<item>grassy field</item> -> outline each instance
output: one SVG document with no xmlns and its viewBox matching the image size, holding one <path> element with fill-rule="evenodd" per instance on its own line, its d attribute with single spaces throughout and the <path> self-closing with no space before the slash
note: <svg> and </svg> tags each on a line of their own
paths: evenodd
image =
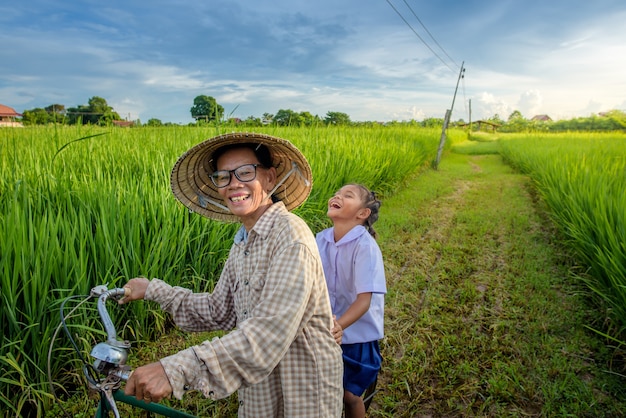
<svg viewBox="0 0 626 418">
<path fill-rule="evenodd" d="M 626 139 L 625 133 L 597 134 L 569 133 L 544 137 L 537 135 L 505 135 L 499 142 L 502 155 L 509 164 L 529 176 L 541 197 L 548 207 L 554 221 L 581 263 L 585 268 L 575 277 L 593 291 L 593 297 L 599 299 L 609 312 L 612 323 L 608 328 L 611 336 L 622 336 L 626 328 Z M 626 344 L 623 339 L 617 341 Z M 598 329 L 605 325 L 599 324 Z"/>
<path fill-rule="evenodd" d="M 385 359 L 378 392 L 370 412 L 375 417 L 617 417 L 626 413 L 626 392 L 624 388 L 624 352 L 587 327 L 605 316 L 589 303 L 589 290 L 573 278 L 573 273 L 580 268 L 552 221 L 551 216 L 528 176 L 520 174 L 504 164 L 493 143 L 464 143 L 444 159 L 438 172 L 426 172 L 414 178 L 402 192 L 385 202 L 379 225 L 390 291 L 386 301 L 386 336 L 382 346 Z"/>
<path fill-rule="evenodd" d="M 377 127 L 364 129 L 270 129 L 267 133 L 291 139 L 309 158 L 314 172 L 314 189 L 305 206 L 298 210 L 315 232 L 329 224 L 324 215 L 326 198 L 346 181 L 364 182 L 382 195 L 384 204 L 377 227 L 386 265 L 389 292 L 386 303 L 386 336 L 381 345 L 385 359 L 379 387 L 369 414 L 374 417 L 533 416 L 620 417 L 626 409 L 624 358 L 618 324 L 607 300 L 589 283 L 589 266 L 556 218 L 554 202 L 560 202 L 557 185 L 568 185 L 570 180 L 557 177 L 564 164 L 545 164 L 545 156 L 554 152 L 546 138 L 508 138 L 507 158 L 502 158 L 503 140 L 463 141 L 465 133 L 454 130 L 437 172 L 429 168 L 436 151 L 440 131 Z M 217 227 L 183 211 L 170 195 L 167 175 L 176 158 L 190 146 L 216 133 L 208 129 L 185 128 L 124 130 L 35 128 L 12 133 L 0 141 L 0 238 L 3 306 L 0 310 L 2 329 L 0 398 L 4 417 L 19 415 L 17 407 L 33 416 L 62 416 L 64 407 L 69 416 L 89 416 L 95 401 L 87 399 L 67 341 L 57 341 L 53 358 L 57 391 L 75 395 L 63 404 L 52 400 L 46 373 L 49 344 L 58 322 L 58 303 L 64 295 L 84 293 L 93 285 L 143 274 L 199 289 L 210 287 L 229 245 L 232 227 Z M 116 318 L 134 344 L 131 365 L 140 365 L 206 339 L 214 334 L 185 334 L 169 328 L 169 323 L 151 304 L 137 303 Z M 193 394 L 177 405 L 201 416 L 233 416 L 237 396 L 215 403 Z M 618 186 L 625 150 L 617 145 L 611 157 L 617 174 L 609 185 Z M 624 231 L 618 229 L 617 242 L 602 260 L 619 260 Z M 610 206 L 620 222 L 625 213 L 620 193 Z M 543 167 L 555 167 L 554 184 L 540 182 Z M 568 136 L 560 139 L 573 150 L 588 139 Z M 607 282 L 626 283 L 619 262 Z M 583 160 L 593 161 L 591 148 L 602 154 L 606 147 L 586 147 Z M 101 335 L 96 332 L 81 342 L 87 350 Z M 572 207 L 581 220 L 588 216 L 584 204 Z M 537 169 L 513 161 L 523 157 Z M 76 332 L 91 324 L 79 321 Z M 587 165 L 587 173 L 594 176 L 597 170 Z M 591 145 L 613 138 L 605 135 Z M 600 189 L 606 197 L 614 188 Z"/>
</svg>

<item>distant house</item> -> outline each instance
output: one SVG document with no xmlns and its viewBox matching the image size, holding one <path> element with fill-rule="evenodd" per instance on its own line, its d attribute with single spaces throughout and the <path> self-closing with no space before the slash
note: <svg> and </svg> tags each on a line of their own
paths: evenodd
<svg viewBox="0 0 626 418">
<path fill-rule="evenodd" d="M 23 123 L 16 121 L 16 118 L 22 116 L 22 114 L 17 113 L 14 109 L 8 106 L 0 104 L 0 127 L 23 127 Z"/>
<path fill-rule="evenodd" d="M 548 115 L 542 114 L 540 115 L 532 116 L 531 121 L 552 121 L 552 120 Z"/>
<path fill-rule="evenodd" d="M 121 127 L 130 127 L 134 126 L 134 122 L 132 121 L 114 120 L 112 121 L 113 125 Z"/>
</svg>

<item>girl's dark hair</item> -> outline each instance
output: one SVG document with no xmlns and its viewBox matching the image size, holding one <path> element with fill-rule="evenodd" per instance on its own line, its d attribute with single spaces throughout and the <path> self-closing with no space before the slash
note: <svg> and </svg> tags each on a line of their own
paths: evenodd
<svg viewBox="0 0 626 418">
<path fill-rule="evenodd" d="M 378 220 L 379 216 L 379 210 L 381 205 L 381 201 L 377 198 L 375 192 L 371 191 L 366 187 L 360 184 L 351 184 L 357 187 L 364 207 L 370 209 L 370 213 L 369 217 L 365 220 L 364 225 L 367 230 L 374 239 L 377 239 L 378 236 L 376 232 L 373 227 L 373 224 Z"/>
<path fill-rule="evenodd" d="M 273 162 L 271 154 L 268 147 L 265 145 L 257 143 L 238 143 L 234 144 L 230 144 L 219 148 L 211 155 L 210 161 L 213 171 L 217 170 L 217 162 L 219 158 L 229 150 L 244 148 L 248 148 L 252 150 L 260 163 L 263 167 L 268 168 L 273 167 Z"/>
</svg>

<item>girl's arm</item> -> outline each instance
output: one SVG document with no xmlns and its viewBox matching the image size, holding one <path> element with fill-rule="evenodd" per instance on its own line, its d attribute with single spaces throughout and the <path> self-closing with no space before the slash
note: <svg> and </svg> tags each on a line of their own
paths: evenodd
<svg viewBox="0 0 626 418">
<path fill-rule="evenodd" d="M 346 311 L 337 321 L 342 328 L 342 329 L 346 329 L 355 322 L 363 315 L 369 310 L 372 294 L 371 292 L 367 292 L 358 294 L 356 300 L 350 306 Z"/>
</svg>

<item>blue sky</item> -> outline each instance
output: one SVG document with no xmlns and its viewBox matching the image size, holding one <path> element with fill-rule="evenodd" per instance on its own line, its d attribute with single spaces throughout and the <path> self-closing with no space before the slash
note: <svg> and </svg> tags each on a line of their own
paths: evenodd
<svg viewBox="0 0 626 418">
<path fill-rule="evenodd" d="M 528 118 L 545 113 L 556 119 L 567 119 L 613 109 L 626 110 L 626 2 L 622 0 L 516 0 L 421 1 L 411 0 L 289 0 L 223 1 L 171 0 L 49 1 L 33 0 L 25 2 L 4 2 L 0 7 L 0 102 L 20 111 L 57 103 L 70 107 L 86 104 L 93 95 L 103 97 L 123 118 L 180 123 L 192 122 L 190 110 L 196 95 L 214 96 L 227 115 L 244 119 L 282 110 L 307 111 L 323 117 L 330 111 L 347 113 L 353 121 L 421 120 L 428 117 L 442 118 L 451 105 L 462 62 L 466 72 L 459 85 L 451 119 L 479 120 L 497 114 L 505 119 L 516 109 Z"/>
</svg>

